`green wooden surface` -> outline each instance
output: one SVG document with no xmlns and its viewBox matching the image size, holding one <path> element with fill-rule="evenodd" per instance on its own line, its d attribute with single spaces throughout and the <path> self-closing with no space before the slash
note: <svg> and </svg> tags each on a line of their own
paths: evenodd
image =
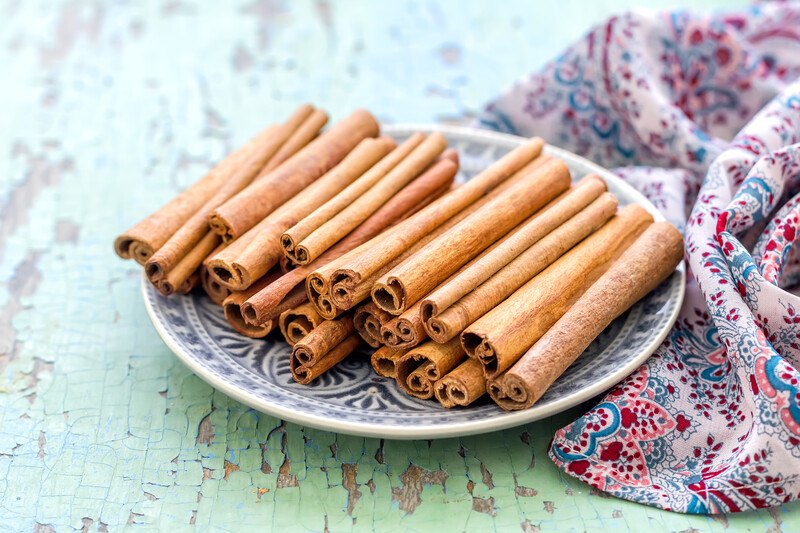
<svg viewBox="0 0 800 533">
<path fill-rule="evenodd" d="M 0 531 L 48 531 L 145 529 L 242 531 L 271 528 L 282 531 L 459 530 L 583 531 L 800 530 L 799 505 L 728 517 L 692 517 L 663 512 L 603 495 L 557 471 L 545 454 L 552 432 L 578 415 L 575 411 L 538 423 L 490 435 L 433 441 L 396 442 L 343 436 L 283 423 L 234 402 L 196 378 L 167 350 L 148 321 L 139 294 L 139 268 L 112 255 L 112 237 L 197 178 L 211 162 L 269 121 L 284 116 L 297 102 L 314 101 L 339 117 L 358 105 L 368 107 L 386 121 L 469 121 L 481 104 L 517 77 L 533 69 L 625 2 L 562 2 L 549 7 L 532 3 L 396 2 L 391 3 L 246 1 L 66 2 L 0 0 L 0 471 Z"/>
</svg>

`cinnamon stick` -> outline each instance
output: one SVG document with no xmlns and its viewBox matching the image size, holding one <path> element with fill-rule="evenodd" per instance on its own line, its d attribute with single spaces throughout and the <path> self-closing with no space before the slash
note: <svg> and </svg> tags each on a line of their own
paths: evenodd
<svg viewBox="0 0 800 533">
<path fill-rule="evenodd" d="M 193 249 L 209 230 L 207 217 L 210 212 L 246 187 L 253 180 L 264 165 L 268 162 L 278 149 L 283 138 L 277 136 L 273 139 L 256 147 L 227 178 L 219 187 L 217 191 L 148 259 L 145 265 L 145 271 L 149 279 L 154 282 L 162 280 L 186 254 Z"/>
<path fill-rule="evenodd" d="M 240 236 L 289 199 L 308 186 L 340 162 L 363 139 L 377 136 L 379 131 L 378 123 L 372 115 L 364 110 L 357 110 L 349 116 L 333 125 L 331 129 L 321 135 L 275 169 L 229 200 L 215 209 L 209 216 L 209 223 L 213 231 L 221 235 L 224 241 L 228 242 Z"/>
<path fill-rule="evenodd" d="M 352 316 L 346 315 L 334 320 L 326 320 L 322 322 L 307 335 L 293 346 L 292 355 L 300 364 L 309 367 L 316 365 L 323 355 L 327 353 L 337 345 L 355 332 Z"/>
<path fill-rule="evenodd" d="M 325 293 L 330 291 L 330 285 L 341 282 L 343 287 L 355 288 L 359 284 L 404 253 L 418 241 L 491 191 L 540 155 L 544 142 L 538 138 L 533 138 L 511 151 L 466 183 L 446 194 L 430 205 L 378 237 L 362 245 L 332 262 L 316 272 L 317 278 L 323 285 L 318 292 Z"/>
<path fill-rule="evenodd" d="M 244 236 L 249 241 L 243 249 L 236 247 L 236 251 L 241 250 L 231 261 L 223 261 L 223 257 L 217 257 L 210 262 L 212 276 L 216 277 L 219 282 L 235 290 L 243 290 L 279 262 L 282 253 L 279 242 L 280 235 L 289 227 L 327 201 L 361 175 L 394 147 L 394 142 L 386 137 L 377 139 L 366 138 L 336 166 L 268 216 L 257 225 L 257 230 Z M 233 252 L 224 251 L 222 255 L 226 259 L 232 257 Z"/>
<path fill-rule="evenodd" d="M 381 329 L 381 337 L 384 344 L 394 348 L 408 348 L 416 346 L 428 336 L 425 330 L 420 310 L 422 301 L 413 305 L 399 316 L 390 315 L 391 319 L 385 322 Z M 384 309 L 383 311 L 388 314 Z"/>
<path fill-rule="evenodd" d="M 424 300 L 420 300 L 398 316 L 385 320 L 380 332 L 383 343 L 393 348 L 411 348 L 423 342 L 428 336 L 424 324 L 422 306 Z M 520 230 L 518 226 L 487 248 L 477 256 L 445 280 L 442 285 L 446 285 L 475 263 L 482 260 L 487 254 L 491 254 L 498 246 L 502 246 L 506 241 L 512 238 Z M 542 209 L 548 209 L 549 205 Z M 526 226 L 523 222 L 520 226 Z"/>
<path fill-rule="evenodd" d="M 281 237 L 281 244 L 287 257 L 292 257 L 292 253 L 297 244 L 322 225 L 344 209 L 366 192 L 404 159 L 425 139 L 425 135 L 419 132 L 412 135 L 388 154 L 360 177 L 331 199 L 290 228 Z"/>
<path fill-rule="evenodd" d="M 461 342 L 469 356 L 477 358 L 483 366 L 485 377 L 492 379 L 507 369 L 555 323 L 578 298 L 608 269 L 611 264 L 652 222 L 652 216 L 638 205 L 628 205 L 606 224 L 521 287 L 503 302 L 466 328 L 461 335 Z"/>
<path fill-rule="evenodd" d="M 457 406 L 468 406 L 486 393 L 486 380 L 480 362 L 474 359 L 468 358 L 448 374 L 435 383 L 434 388 L 436 398 L 444 408 L 451 408 Z"/>
<path fill-rule="evenodd" d="M 290 359 L 290 370 L 294 379 L 299 383 L 305 385 L 309 384 L 337 364 L 343 360 L 357 348 L 360 341 L 359 337 L 353 334 L 322 356 L 316 364 L 312 366 L 306 366 L 300 363 L 294 355 Z"/>
<path fill-rule="evenodd" d="M 406 261 L 393 269 L 376 282 L 371 291 L 372 297 L 378 306 L 393 314 L 400 314 L 427 294 L 437 285 L 523 220 L 538 210 L 570 186 L 569 169 L 561 160 L 553 160 L 542 167 L 498 197 L 487 204 L 441 236 L 427 245 Z"/>
<path fill-rule="evenodd" d="M 422 301 L 422 319 L 427 322 L 430 318 L 454 303 L 484 282 L 527 249 L 560 226 L 600 196 L 606 189 L 605 181 L 596 176 L 587 176 L 575 187 L 566 193 L 563 197 L 524 222 L 514 231 L 514 235 L 490 253 L 437 288 Z"/>
<path fill-rule="evenodd" d="M 474 280 L 479 280 L 484 272 L 480 272 L 461 287 L 446 284 L 425 299 L 420 310 L 427 334 L 438 342 L 445 342 L 455 337 L 468 326 L 500 303 L 524 284 L 555 261 L 575 245 L 600 227 L 613 216 L 617 206 L 617 199 L 610 193 L 605 193 L 588 206 L 524 251 L 481 284 L 467 292 Z M 485 257 L 487 263 L 493 262 L 492 253 Z M 503 246 L 497 248 L 499 255 L 504 253 Z M 449 303 L 462 293 L 466 293 L 456 301 Z M 451 283 L 459 283 L 457 277 Z M 535 218 L 531 223 L 536 224 Z"/>
<path fill-rule="evenodd" d="M 184 285 L 190 277 L 195 274 L 203 261 L 219 244 L 219 237 L 211 232 L 207 232 L 203 238 L 169 271 L 165 277 L 155 282 L 156 286 L 161 293 L 165 295 L 170 295 L 176 292 L 180 292 L 185 294 L 192 289 L 187 289 Z M 199 281 L 199 272 L 196 281 Z"/>
<path fill-rule="evenodd" d="M 347 310 L 337 306 L 333 301 L 330 294 L 322 294 L 315 297 L 314 303 L 321 315 L 327 319 L 333 319 L 345 312 Z"/>
<path fill-rule="evenodd" d="M 309 275 L 307 284 L 310 301 L 317 303 L 318 295 L 330 293 L 330 301 L 341 309 L 349 309 L 368 298 L 374 283 L 393 268 L 406 260 L 430 242 L 437 238 L 517 183 L 522 179 L 551 160 L 550 156 L 544 154 L 531 161 L 509 178 L 498 185 L 483 197 L 477 200 L 413 244 L 398 256 L 384 264 L 367 277 L 362 278 L 358 271 L 349 269 L 356 264 L 354 262 L 341 269 L 340 264 L 344 260 L 360 261 L 359 256 L 361 250 L 369 251 L 369 246 L 380 252 L 384 239 L 375 239 L 356 249 L 346 257 L 318 269 Z"/>
<path fill-rule="evenodd" d="M 227 243 L 223 242 L 226 246 L 217 252 L 209 259 L 205 262 L 210 276 L 218 284 L 231 290 L 244 290 L 238 288 L 243 286 L 241 281 L 242 273 L 237 271 L 232 267 L 233 263 L 247 248 L 254 239 L 259 235 L 260 231 L 269 225 L 272 220 L 268 217 L 238 238 Z"/>
<path fill-rule="evenodd" d="M 395 367 L 396 379 L 399 386 L 410 395 L 424 399 L 432 398 L 434 391 L 434 383 L 454 368 L 466 358 L 465 353 L 457 338 L 445 344 L 440 344 L 430 341 L 411 349 L 399 359 Z"/>
<path fill-rule="evenodd" d="M 351 294 L 349 290 L 343 292 L 341 302 L 330 283 L 330 276 L 334 270 L 327 265 L 336 262 L 335 260 L 327 262 L 316 267 L 307 278 L 307 288 L 310 301 L 314 302 L 320 310 L 324 307 L 318 304 L 319 298 L 326 294 L 325 300 L 331 304 L 332 308 L 349 309 L 368 297 L 371 286 L 381 275 L 407 257 L 408 252 L 406 252 L 375 273 L 372 277 L 364 279 L 357 295 Z M 411 217 L 452 190 L 452 181 L 456 174 L 458 169 L 457 161 L 453 161 L 448 158 L 443 158 L 415 180 L 407 188 L 423 184 L 428 180 L 437 180 L 441 178 L 446 178 L 447 182 L 443 183 L 442 187 L 418 204 L 414 209 L 404 216 L 404 220 Z M 447 223 L 424 238 L 412 248 L 415 250 L 432 239 L 445 229 Z"/>
<path fill-rule="evenodd" d="M 413 149 L 409 155 L 402 160 L 374 185 L 339 212 L 304 238 L 292 248 L 284 245 L 284 250 L 295 263 L 306 264 L 319 256 L 327 249 L 350 232 L 431 164 L 446 148 L 446 141 L 441 133 L 435 132 Z"/>
<path fill-rule="evenodd" d="M 209 276 L 206 265 L 201 265 L 200 272 L 200 279 L 202 287 L 209 298 L 214 304 L 221 306 L 223 302 L 231 293 L 230 289 L 221 285 Z"/>
<path fill-rule="evenodd" d="M 381 326 L 393 317 L 370 302 L 367 303 L 357 308 L 353 316 L 354 326 L 361 338 L 371 346 L 378 349 L 383 343 L 381 339 Z"/>
<path fill-rule="evenodd" d="M 408 349 L 395 350 L 386 346 L 382 346 L 373 353 L 370 360 L 372 368 L 379 376 L 387 378 L 396 378 L 396 365 L 400 358 L 408 352 Z"/>
<path fill-rule="evenodd" d="M 308 144 L 313 140 L 328 121 L 328 117 L 327 113 L 319 109 L 314 109 L 312 113 L 305 117 L 303 121 L 292 127 L 292 132 L 275 154 L 264 166 L 255 179 L 258 180 L 265 176 Z"/>
<path fill-rule="evenodd" d="M 187 278 L 180 286 L 176 292 L 183 295 L 189 294 L 192 290 L 200 284 L 200 270 L 198 269 Z"/>
<path fill-rule="evenodd" d="M 116 253 L 123 259 L 133 258 L 142 265 L 160 248 L 164 245 L 173 234 L 215 194 L 224 182 L 257 148 L 270 142 L 281 129 L 279 125 L 271 125 L 262 131 L 243 146 L 227 156 L 210 170 L 207 174 L 159 209 L 117 237 L 114 244 Z M 311 106 L 302 106 L 297 112 L 304 111 L 311 112 Z"/>
<path fill-rule="evenodd" d="M 287 273 L 294 269 L 297 265 L 284 256 L 279 259 L 279 266 L 282 272 Z"/>
<path fill-rule="evenodd" d="M 217 305 L 222 306 L 223 301 L 230 295 L 231 291 L 227 288 L 222 286 L 211 278 L 208 272 L 208 263 L 213 257 L 219 253 L 226 247 L 225 243 L 221 243 L 202 261 L 200 268 L 200 282 L 205 292 L 211 301 Z"/>
<path fill-rule="evenodd" d="M 436 165 L 415 179 L 375 212 L 356 229 L 309 265 L 298 266 L 264 291 L 254 295 L 245 306 L 245 315 L 251 322 L 256 323 L 273 307 L 278 304 L 287 292 L 305 280 L 309 273 L 338 257 L 373 237 L 411 212 L 413 212 L 432 195 L 440 194 L 444 188 L 450 186 L 458 168 L 453 162 L 448 160 L 446 164 Z M 318 310 L 323 317 L 331 319 L 338 315 L 335 306 L 326 307 L 324 312 L 319 305 Z"/>
<path fill-rule="evenodd" d="M 504 410 L 526 409 L 533 405 L 559 376 L 576 360 L 597 336 L 617 318 L 666 279 L 680 262 L 683 255 L 683 241 L 680 232 L 669 223 L 661 222 L 651 225 L 622 255 L 524 355 L 504 374 L 489 383 L 489 395 Z"/>
<path fill-rule="evenodd" d="M 224 316 L 234 329 L 243 335 L 254 338 L 264 337 L 272 331 L 281 313 L 289 309 L 294 308 L 308 300 L 303 289 L 291 291 L 272 311 L 262 322 L 257 325 L 250 324 L 245 321 L 242 312 L 241 306 L 251 295 L 267 286 L 278 278 L 281 274 L 280 270 L 275 269 L 244 291 L 234 292 L 223 301 Z"/>
<path fill-rule="evenodd" d="M 308 301 L 294 308 L 280 314 L 278 324 L 281 332 L 288 345 L 293 346 L 300 340 L 306 336 L 324 320 L 317 312 L 313 305 L 312 306 Z"/>
</svg>

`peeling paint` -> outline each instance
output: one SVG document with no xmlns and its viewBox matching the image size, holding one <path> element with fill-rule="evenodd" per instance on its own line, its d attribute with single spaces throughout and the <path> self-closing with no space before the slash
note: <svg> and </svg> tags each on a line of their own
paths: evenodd
<svg viewBox="0 0 800 533">
<path fill-rule="evenodd" d="M 496 516 L 495 501 L 493 497 L 486 498 L 478 497 L 473 496 L 472 503 L 472 510 L 483 513 L 488 514 L 492 516 Z"/>
<path fill-rule="evenodd" d="M 362 492 L 358 490 L 359 484 L 355 482 L 358 470 L 358 465 L 351 463 L 342 463 L 342 487 L 348 491 L 347 504 L 347 514 L 353 517 L 353 512 L 358 502 L 362 495 Z"/>
<path fill-rule="evenodd" d="M 399 506 L 401 510 L 412 514 L 422 502 L 421 496 L 423 489 L 423 485 L 440 484 L 443 490 L 447 490 L 445 484 L 448 477 L 448 473 L 442 470 L 438 470 L 432 471 L 412 464 L 400 475 L 401 487 L 392 488 L 392 497 L 399 502 Z"/>
</svg>

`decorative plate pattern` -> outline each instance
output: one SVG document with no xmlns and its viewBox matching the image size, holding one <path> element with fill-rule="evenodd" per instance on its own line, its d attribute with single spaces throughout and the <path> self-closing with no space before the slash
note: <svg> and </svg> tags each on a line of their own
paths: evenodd
<svg viewBox="0 0 800 533">
<path fill-rule="evenodd" d="M 437 438 L 493 431 L 533 421 L 562 411 L 605 391 L 637 368 L 655 349 L 665 337 L 675 320 L 683 298 L 685 273 L 682 265 L 669 279 L 606 329 L 530 410 L 506 413 L 486 399 L 468 408 L 446 410 L 433 401 L 423 401 L 408 397 L 399 390 L 394 381 L 378 377 L 372 372 L 366 354 L 355 354 L 309 386 L 299 385 L 292 380 L 289 370 L 289 346 L 276 334 L 264 339 L 249 339 L 236 334 L 227 324 L 220 308 L 211 303 L 202 293 L 167 298 L 161 295 L 143 277 L 142 290 L 149 316 L 166 344 L 201 378 L 230 396 L 260 411 L 300 424 L 338 432 L 385 438 Z M 467 128 L 423 125 L 387 126 L 384 133 L 400 140 L 415 131 L 441 131 L 461 156 L 460 180 L 466 180 L 522 142 L 520 137 Z M 548 146 L 546 152 L 565 160 L 576 178 L 594 172 L 606 179 L 610 191 L 617 195 L 621 204 L 640 203 L 660 221 L 664 217 L 639 193 L 609 172 L 571 153 Z"/>
</svg>

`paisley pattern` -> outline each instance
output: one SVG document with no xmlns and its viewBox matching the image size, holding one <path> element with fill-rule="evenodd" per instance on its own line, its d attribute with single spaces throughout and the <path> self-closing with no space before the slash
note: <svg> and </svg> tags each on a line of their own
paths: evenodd
<svg viewBox="0 0 800 533">
<path fill-rule="evenodd" d="M 671 220 L 684 229 L 689 270 L 686 301 L 675 327 L 653 357 L 580 419 L 556 433 L 549 455 L 563 471 L 620 497 L 687 513 L 725 513 L 778 505 L 800 496 L 800 301 L 795 290 L 800 277 L 800 255 L 795 247 L 800 221 L 800 79 L 800 19 L 800 2 L 760 4 L 742 12 L 702 16 L 685 12 L 628 14 L 608 20 L 538 73 L 520 82 L 487 108 L 481 120 L 482 126 L 527 135 L 535 133 L 608 166 L 625 165 L 617 173 L 651 199 Z"/>
<path fill-rule="evenodd" d="M 586 351 L 532 410 L 507 414 L 488 401 L 466 409 L 444 410 L 437 403 L 410 398 L 399 390 L 393 381 L 375 376 L 364 353 L 350 358 L 309 386 L 298 385 L 290 378 L 288 346 L 277 337 L 255 340 L 239 336 L 227 324 L 219 308 L 200 295 L 164 298 L 143 279 L 143 289 L 148 312 L 168 345 L 199 375 L 230 395 L 260 410 L 300 423 L 337 431 L 384 437 L 432 438 L 501 429 L 544 417 L 578 404 L 607 389 L 641 364 L 669 331 L 682 300 L 684 277 L 682 268 L 653 293 L 612 324 Z M 520 138 L 468 129 L 438 128 L 444 133 L 450 146 L 456 147 L 461 155 L 461 180 L 468 179 L 521 142 Z M 605 170 L 557 149 L 548 147 L 549 151 L 567 161 L 576 178 L 592 171 L 604 175 L 622 203 L 643 202 L 661 217 L 641 195 Z M 384 132 L 400 139 L 421 128 L 390 127 Z"/>
</svg>

